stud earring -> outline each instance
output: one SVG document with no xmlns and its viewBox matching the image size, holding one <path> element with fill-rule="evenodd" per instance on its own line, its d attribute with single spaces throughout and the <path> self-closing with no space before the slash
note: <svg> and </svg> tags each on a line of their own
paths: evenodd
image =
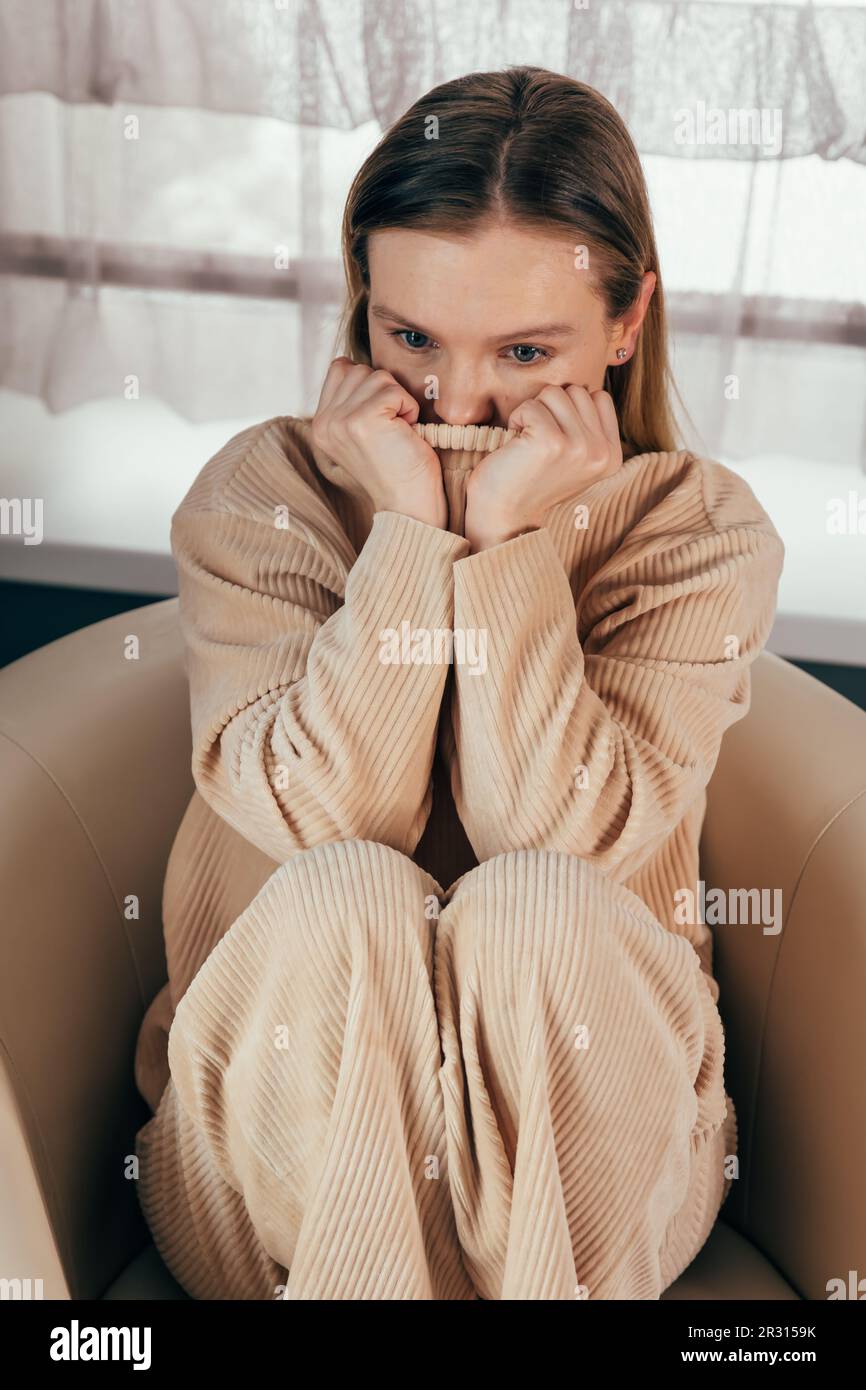
<svg viewBox="0 0 866 1390">
<path fill-rule="evenodd" d="M 616 350 L 616 355 L 619 360 L 622 360 L 626 358 L 628 354 L 626 348 L 620 348 Z"/>
</svg>

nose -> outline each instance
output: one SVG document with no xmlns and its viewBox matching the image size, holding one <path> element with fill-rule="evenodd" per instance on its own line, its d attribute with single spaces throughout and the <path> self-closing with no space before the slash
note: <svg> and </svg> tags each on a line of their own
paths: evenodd
<svg viewBox="0 0 866 1390">
<path fill-rule="evenodd" d="M 508 418 L 518 401 L 510 399 L 511 393 L 507 388 L 497 364 L 479 351 L 469 346 L 463 352 L 456 348 L 447 353 L 438 372 L 426 381 L 435 388 L 436 395 L 430 395 L 426 403 L 429 413 L 427 421 L 460 427 L 469 425 L 506 426 Z"/>
<path fill-rule="evenodd" d="M 482 393 L 451 388 L 440 392 L 439 397 L 432 400 L 435 422 L 454 425 L 487 424 L 494 424 L 496 417 L 495 402 L 488 396 Z"/>
</svg>

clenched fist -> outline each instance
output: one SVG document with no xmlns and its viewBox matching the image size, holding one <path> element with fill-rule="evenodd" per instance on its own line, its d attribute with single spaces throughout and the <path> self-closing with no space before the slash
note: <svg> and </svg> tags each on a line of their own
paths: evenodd
<svg viewBox="0 0 866 1390">
<path fill-rule="evenodd" d="M 388 371 L 354 363 L 343 355 L 331 361 L 311 426 L 312 442 L 344 470 L 355 485 L 371 499 L 375 511 L 392 511 L 408 515 L 429 525 L 446 528 L 448 513 L 440 462 L 435 450 L 412 428 L 419 415 L 419 403 Z"/>
</svg>

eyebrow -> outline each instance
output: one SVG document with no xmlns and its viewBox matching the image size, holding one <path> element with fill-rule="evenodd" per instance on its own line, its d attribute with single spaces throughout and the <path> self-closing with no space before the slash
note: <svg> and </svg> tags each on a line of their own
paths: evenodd
<svg viewBox="0 0 866 1390">
<path fill-rule="evenodd" d="M 484 340 L 489 344 L 508 341 L 517 341 L 537 337 L 563 337 L 572 335 L 576 332 L 575 325 L 561 322 L 541 325 L 514 331 L 510 334 L 499 334 Z M 414 332 L 420 332 L 425 336 L 436 337 L 418 326 L 412 326 L 409 318 L 383 305 L 375 304 L 370 306 L 370 314 L 381 319 L 388 319 L 405 324 Z"/>
</svg>

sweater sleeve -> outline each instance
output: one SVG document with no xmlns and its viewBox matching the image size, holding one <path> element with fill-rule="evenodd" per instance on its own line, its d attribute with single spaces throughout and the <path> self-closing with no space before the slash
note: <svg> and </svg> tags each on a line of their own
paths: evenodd
<svg viewBox="0 0 866 1390">
<path fill-rule="evenodd" d="M 414 626 L 450 629 L 453 616 L 453 561 L 469 549 L 463 538 L 395 512 L 378 512 L 358 556 L 347 566 L 345 551 L 316 519 L 315 509 L 299 516 L 295 488 L 291 530 L 281 530 L 265 517 L 183 503 L 172 519 L 172 547 L 178 569 L 180 620 L 185 641 L 191 705 L 193 779 L 204 800 L 244 837 L 277 862 L 324 841 L 351 838 L 373 839 L 411 855 L 429 816 L 432 799 L 430 780 L 446 666 L 382 660 L 385 632 L 408 618 Z"/>
<path fill-rule="evenodd" d="M 542 527 L 455 563 L 455 629 L 486 631 L 486 670 L 455 662 L 455 699 L 452 712 L 457 768 L 452 774 L 455 805 L 479 860 L 522 847 L 561 849 L 592 861 L 621 881 L 637 871 L 679 822 L 711 778 L 724 730 L 747 713 L 750 699 L 750 665 L 769 635 L 785 548 L 770 524 L 766 528 L 735 525 L 698 534 L 663 533 L 623 547 L 581 593 L 579 618 L 569 580 L 549 531 Z"/>
</svg>

